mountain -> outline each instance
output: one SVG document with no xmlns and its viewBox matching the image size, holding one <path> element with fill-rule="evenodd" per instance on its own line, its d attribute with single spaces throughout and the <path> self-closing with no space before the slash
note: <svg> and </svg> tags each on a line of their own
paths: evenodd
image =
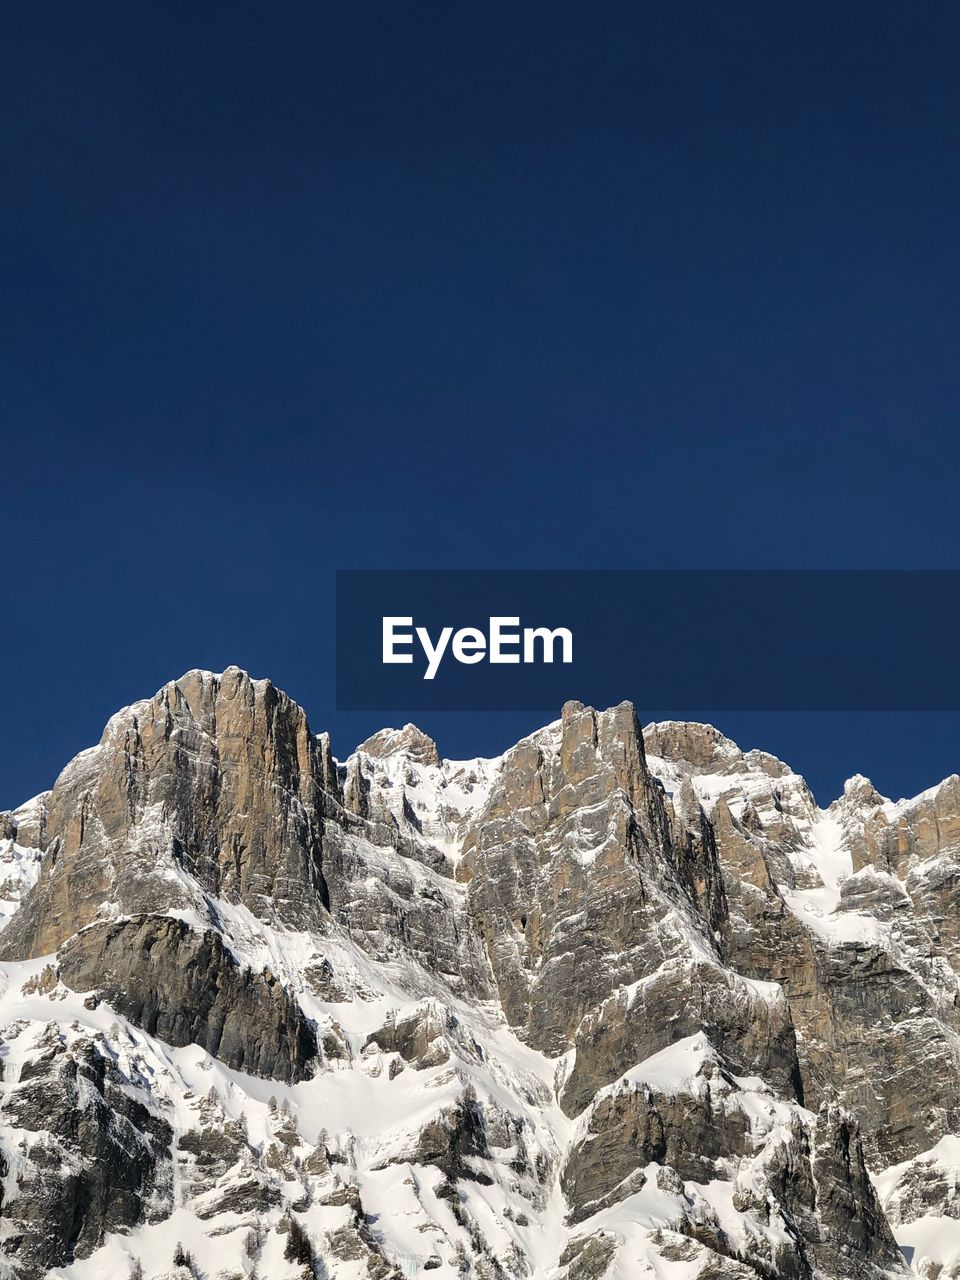
<svg viewBox="0 0 960 1280">
<path fill-rule="evenodd" d="M 110 719 L 99 745 L 78 755 L 46 793 L 0 818 L 0 1275 L 10 1277 L 398 1280 L 402 1277 L 557 1280 L 748 1280 L 777 1277 L 870 1280 L 909 1274 L 960 1277 L 960 778 L 894 804 L 859 777 L 824 811 L 790 767 L 698 723 L 639 724 L 629 703 L 601 712 L 568 702 L 560 718 L 494 760 L 447 761 L 415 726 L 379 732 L 342 763 L 285 693 L 232 667 L 219 676 L 195 670 Z"/>
</svg>

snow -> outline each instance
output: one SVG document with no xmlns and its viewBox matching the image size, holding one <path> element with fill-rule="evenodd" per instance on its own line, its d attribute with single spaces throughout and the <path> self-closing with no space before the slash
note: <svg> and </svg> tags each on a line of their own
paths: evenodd
<svg viewBox="0 0 960 1280">
<path fill-rule="evenodd" d="M 692 785 L 696 800 L 709 815 L 723 798 L 735 819 L 741 820 L 749 803 L 764 828 L 785 829 L 787 845 L 797 887 L 781 884 L 784 900 L 801 921 L 827 946 L 857 942 L 881 944 L 887 936 L 874 919 L 864 913 L 840 910 L 842 884 L 854 874 L 846 827 L 835 811 L 817 808 L 802 778 L 777 762 L 783 771 L 773 776 L 760 765 L 771 759 L 758 752 L 742 753 L 728 741 L 726 772 L 691 772 L 690 767 L 648 755 L 648 765 L 670 794 L 675 795 L 686 780 Z M 855 790 L 859 778 L 847 783 L 847 794 Z"/>
<path fill-rule="evenodd" d="M 913 1250 L 912 1267 L 919 1274 L 940 1274 L 935 1268 L 941 1267 L 945 1270 L 960 1263 L 960 1135 L 947 1135 L 929 1149 L 912 1159 L 890 1167 L 874 1175 L 873 1180 L 880 1199 L 892 1220 L 895 1238 L 901 1247 Z M 952 1211 L 959 1216 L 949 1217 L 937 1212 L 928 1213 L 908 1221 L 902 1221 L 901 1187 L 908 1186 L 914 1173 L 926 1181 L 931 1174 L 939 1176 L 945 1196 L 952 1197 Z M 909 1213 L 911 1203 L 908 1196 L 906 1206 Z M 946 1208 L 945 1203 L 936 1208 Z"/>
<path fill-rule="evenodd" d="M 621 1079 L 625 1083 L 632 1086 L 643 1084 L 661 1093 L 673 1096 L 684 1090 L 688 1090 L 705 1061 L 717 1059 L 707 1037 L 701 1033 L 680 1040 L 665 1048 L 629 1070 Z M 602 1098 L 608 1091 L 618 1088 L 616 1084 L 600 1092 L 597 1096 Z"/>
<path fill-rule="evenodd" d="M 18 909 L 23 896 L 37 881 L 40 871 L 41 853 L 38 849 L 22 846 L 14 840 L 0 840 L 0 931 L 4 928 Z"/>
<path fill-rule="evenodd" d="M 376 794 L 400 829 L 414 844 L 439 851 L 455 866 L 461 857 L 463 836 L 471 819 L 485 807 L 502 765 L 503 757 L 444 760 L 438 765 L 412 759 L 402 751 L 391 752 L 388 747 L 384 754 L 372 756 L 360 749 L 339 766 L 348 772 L 353 768 L 361 768 L 365 776 L 374 780 Z M 398 737 L 416 726 L 409 725 L 393 733 Z"/>
<path fill-rule="evenodd" d="M 591 1114 L 600 1102 L 625 1091 L 644 1089 L 666 1097 L 702 1096 L 709 1084 L 714 1104 L 725 1099 L 728 1106 L 738 1109 L 749 1119 L 751 1132 L 759 1138 L 767 1137 L 779 1124 L 788 1132 L 792 1117 L 797 1116 L 809 1124 L 814 1120 L 812 1113 L 795 1103 L 786 1103 L 777 1099 L 768 1085 L 759 1078 L 737 1076 L 725 1068 L 721 1057 L 704 1032 L 700 1032 L 676 1041 L 628 1070 L 616 1081 L 598 1091 L 586 1112 L 575 1123 L 575 1134 L 581 1138 L 588 1131 Z M 712 1068 L 708 1074 L 703 1070 L 708 1063 Z"/>
<path fill-rule="evenodd" d="M 9 815 L 15 832 L 11 838 L 0 839 L 0 931 L 4 928 L 18 909 L 22 898 L 38 879 L 42 855 L 40 849 L 24 844 L 19 840 L 20 830 L 28 824 L 36 824 L 49 793 L 43 793 L 20 806 Z"/>
<path fill-rule="evenodd" d="M 889 931 L 867 913 L 839 910 L 842 884 L 853 875 L 852 857 L 848 847 L 845 828 L 839 819 L 829 812 L 819 811 L 809 830 L 809 842 L 801 854 L 794 854 L 794 861 L 813 871 L 820 882 L 818 887 L 783 890 L 784 899 L 800 920 L 828 945 L 855 943 L 882 945 L 889 937 Z"/>
<path fill-rule="evenodd" d="M 895 1234 L 898 1245 L 914 1250 L 910 1259 L 913 1271 L 919 1275 L 938 1275 L 939 1271 L 928 1269 L 932 1267 L 942 1267 L 944 1271 L 960 1266 L 960 1223 L 959 1219 L 930 1215 L 896 1228 Z"/>
</svg>

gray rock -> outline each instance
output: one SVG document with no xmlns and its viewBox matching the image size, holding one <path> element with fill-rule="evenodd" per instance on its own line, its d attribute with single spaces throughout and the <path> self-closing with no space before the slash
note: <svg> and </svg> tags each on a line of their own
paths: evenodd
<svg viewBox="0 0 960 1280">
<path fill-rule="evenodd" d="M 165 687 L 153 698 L 120 711 L 109 723 L 98 747 L 83 753 L 63 771 L 50 795 L 43 834 L 44 862 L 41 878 L 0 940 L 0 957 L 14 960 L 52 952 L 66 938 L 96 920 L 103 901 L 114 902 L 126 914 L 205 906 L 203 900 L 191 895 L 177 871 L 185 868 L 208 893 L 246 904 L 259 917 L 300 926 L 322 926 L 326 889 L 321 868 L 324 788 L 336 774 L 321 741 L 311 735 L 303 710 L 267 681 L 254 681 L 233 667 L 219 677 L 196 671 Z"/>
<path fill-rule="evenodd" d="M 67 942 L 58 954 L 60 976 L 66 985 L 80 992 L 95 990 L 135 1025 L 175 1046 L 196 1043 L 234 1069 L 286 1081 L 307 1078 L 317 1051 L 316 1036 L 295 999 L 272 974 L 241 968 L 214 932 L 197 933 L 182 921 L 168 917 L 138 916 L 124 922 L 91 926 Z"/>
<path fill-rule="evenodd" d="M 171 1210 L 170 1126 L 129 1095 L 123 1076 L 95 1042 L 81 1037 L 68 1046 L 56 1024 L 48 1024 L 36 1055 L 22 1067 L 18 1081 L 4 1089 L 2 1122 L 26 1134 L 20 1140 L 25 1166 L 14 1192 L 3 1206 L 4 1234 L 0 1249 L 26 1280 L 39 1280 L 50 1268 L 87 1256 L 102 1243 L 106 1234 L 164 1216 Z"/>
</svg>

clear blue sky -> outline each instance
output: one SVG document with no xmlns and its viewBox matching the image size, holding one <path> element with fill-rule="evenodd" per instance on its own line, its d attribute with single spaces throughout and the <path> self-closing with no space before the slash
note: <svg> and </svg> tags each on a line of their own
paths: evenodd
<svg viewBox="0 0 960 1280">
<path fill-rule="evenodd" d="M 334 567 L 957 567 L 960 242 L 960 9 L 942 4 L 416 4 L 64 4 L 7 7 L 2 38 L 2 341 L 0 807 L 42 790 L 115 708 L 193 666 L 242 665 L 287 687 L 344 755 L 378 718 L 334 714 L 331 611 Z M 790 758 L 826 799 L 858 768 L 893 793 L 913 791 L 960 767 L 957 716 L 726 716 L 722 728 Z M 531 726 L 529 716 L 445 715 L 427 724 L 447 755 L 497 751 Z M 697 713 L 660 705 L 639 669 L 633 696 L 644 716 Z"/>
</svg>

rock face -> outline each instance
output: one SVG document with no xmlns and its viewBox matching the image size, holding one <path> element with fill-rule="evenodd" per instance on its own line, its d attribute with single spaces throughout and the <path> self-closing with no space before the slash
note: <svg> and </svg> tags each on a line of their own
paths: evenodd
<svg viewBox="0 0 960 1280">
<path fill-rule="evenodd" d="M 16 1029 L 12 1051 L 21 1051 L 27 1038 L 32 1051 L 20 1067 L 17 1081 L 5 1090 L 2 1116 L 7 1133 L 20 1135 L 11 1150 L 8 1169 L 24 1158 L 24 1172 L 4 1207 L 4 1250 L 15 1258 L 25 1275 L 42 1275 L 51 1267 L 93 1254 L 109 1232 L 128 1230 L 143 1220 L 166 1218 L 172 1208 L 170 1147 L 173 1129 L 128 1092 L 126 1080 L 103 1041 L 65 1036 L 55 1022 Z"/>
<path fill-rule="evenodd" d="M 533 1045 L 553 1055 L 569 1047 L 583 1018 L 619 987 L 642 978 L 674 954 L 684 954 L 686 930 L 702 936 L 704 949 L 712 952 L 709 924 L 724 911 L 718 868 L 707 847 L 692 856 L 674 843 L 662 792 L 647 770 L 640 728 L 630 703 L 600 714 L 575 702 L 566 704 L 559 732 L 549 729 L 526 740 L 508 753 L 484 814 L 466 838 L 460 876 L 469 881 L 469 910 L 487 949 L 502 1006 L 510 1023 Z"/>
<path fill-rule="evenodd" d="M 673 722 L 641 728 L 629 703 L 601 712 L 577 704 L 496 760 L 443 761 L 434 742 L 413 725 L 377 733 L 341 763 L 286 694 L 233 668 L 219 676 L 194 671 L 111 719 L 99 745 L 72 761 L 50 791 L 0 819 L 0 1277 L 113 1276 L 368 1280 L 432 1273 L 440 1280 L 619 1280 L 648 1277 L 874 1280 L 908 1272 L 899 1244 L 913 1248 L 919 1275 L 960 1276 L 960 782 L 954 778 L 913 801 L 891 803 L 860 777 L 825 811 L 790 767 L 761 751 L 744 752 L 709 726 Z"/>
<path fill-rule="evenodd" d="M 705 775 L 687 761 L 661 759 L 664 776 L 698 791 L 708 805 L 730 910 L 729 958 L 740 974 L 777 983 L 786 995 L 802 1045 L 801 1072 L 805 1099 L 811 1106 L 841 1094 L 862 1124 L 867 1149 L 875 1163 L 887 1164 L 917 1155 L 960 1125 L 960 1062 L 957 1049 L 959 989 L 950 954 L 951 909 L 950 888 L 940 897 L 930 889 L 929 864 L 915 853 L 901 864 L 902 878 L 891 871 L 888 852 L 936 802 L 930 795 L 895 806 L 881 799 L 866 780 L 856 778 L 826 814 L 818 810 L 802 780 L 758 753 L 727 753 L 707 760 Z M 650 736 L 656 749 L 668 749 L 678 730 L 655 729 Z M 953 854 L 938 846 L 935 875 L 946 875 Z M 936 1075 L 937 1093 L 918 1094 L 917 1080 Z M 955 796 L 952 779 L 943 788 Z M 699 744 L 690 753 L 700 759 Z"/>
<path fill-rule="evenodd" d="M 175 918 L 147 915 L 111 924 L 93 925 L 68 940 L 57 955 L 60 978 L 68 987 L 79 992 L 95 991 L 132 1024 L 176 1047 L 196 1044 L 235 1070 L 282 1081 L 302 1080 L 318 1050 L 315 1035 L 298 1003 L 273 974 L 242 968 L 225 948 L 220 935 L 211 931 L 200 933 Z"/>
<path fill-rule="evenodd" d="M 795 1032 L 787 1002 L 777 988 L 748 981 L 713 961 L 684 957 L 663 962 L 650 976 L 617 992 L 584 1017 L 575 1034 L 576 1052 L 570 1072 L 561 1092 L 561 1102 L 567 1114 L 578 1115 L 600 1087 L 616 1079 L 637 1062 L 652 1056 L 679 1038 L 704 1030 L 740 1074 L 759 1075 L 774 1085 L 782 1096 L 802 1101 L 803 1095 Z"/>
<path fill-rule="evenodd" d="M 334 776 L 332 761 L 311 733 L 302 709 L 266 681 L 252 681 L 235 667 L 220 676 L 195 671 L 110 719 L 98 747 L 83 753 L 63 771 L 47 801 L 41 846 L 46 854 L 38 886 L 10 926 L 2 944 L 5 956 L 34 956 L 54 952 L 61 941 L 98 918 L 105 904 L 123 914 L 203 907 L 202 892 L 242 903 L 258 917 L 299 926 L 320 926 L 326 891 L 321 869 L 322 799 Z"/>
</svg>

